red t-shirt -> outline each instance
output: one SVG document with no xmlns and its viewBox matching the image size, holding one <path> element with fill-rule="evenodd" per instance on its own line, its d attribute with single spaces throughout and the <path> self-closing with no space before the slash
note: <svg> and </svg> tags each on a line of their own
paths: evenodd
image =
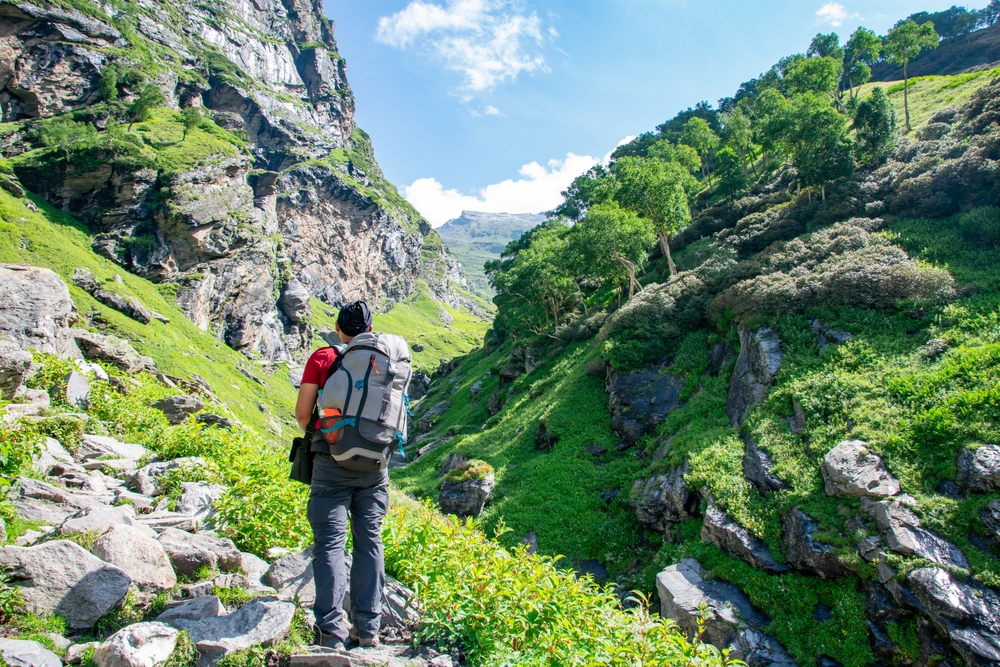
<svg viewBox="0 0 1000 667">
<path fill-rule="evenodd" d="M 318 385 L 321 392 L 325 386 L 331 370 L 339 355 L 338 351 L 332 347 L 326 347 L 317 350 L 310 356 L 303 371 L 301 382 L 303 384 L 314 384 Z M 317 419 L 316 428 L 319 429 L 319 422 Z"/>
</svg>

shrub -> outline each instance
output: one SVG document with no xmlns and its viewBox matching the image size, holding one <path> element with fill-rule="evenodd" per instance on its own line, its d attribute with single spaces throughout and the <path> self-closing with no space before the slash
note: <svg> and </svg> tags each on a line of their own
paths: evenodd
<svg viewBox="0 0 1000 667">
<path fill-rule="evenodd" d="M 8 577 L 4 574 L 0 574 L 0 623 L 8 623 L 19 613 L 23 611 L 23 602 L 18 587 L 10 585 Z"/>
<path fill-rule="evenodd" d="M 1000 245 L 1000 208 L 991 206 L 972 209 L 961 216 L 958 222 L 962 231 L 967 235 L 995 245 Z"/>
<path fill-rule="evenodd" d="M 494 471 L 493 467 L 489 464 L 480 460 L 473 459 L 464 462 L 457 466 L 447 473 L 445 480 L 450 483 L 457 484 L 473 480 L 484 480 L 486 476 Z"/>
<path fill-rule="evenodd" d="M 12 425 L 0 424 L 0 476 L 10 477 L 19 474 L 31 464 L 33 458 L 39 451 L 39 446 L 43 436 L 34 425 L 29 422 L 22 421 Z"/>
</svg>

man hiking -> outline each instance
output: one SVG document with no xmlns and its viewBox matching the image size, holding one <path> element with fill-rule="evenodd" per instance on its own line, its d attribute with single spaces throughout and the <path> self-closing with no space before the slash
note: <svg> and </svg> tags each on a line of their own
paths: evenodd
<svg viewBox="0 0 1000 667">
<path fill-rule="evenodd" d="M 372 314 L 365 301 L 355 301 L 341 308 L 335 327 L 343 348 L 324 348 L 313 353 L 304 369 L 295 418 L 307 433 L 316 427 L 311 439 L 311 451 L 315 453 L 307 514 L 314 536 L 313 563 L 316 589 L 315 614 L 315 644 L 330 648 L 378 646 L 385 577 L 381 525 L 388 508 L 388 483 L 387 464 L 390 444 L 405 439 L 406 423 L 405 395 L 411 372 L 410 351 L 403 338 L 372 332 Z M 353 560 L 350 570 L 350 630 L 348 634 L 344 607 L 348 576 L 345 549 L 348 519 L 353 539 Z M 319 423 L 313 422 L 317 397 L 319 397 Z"/>
</svg>

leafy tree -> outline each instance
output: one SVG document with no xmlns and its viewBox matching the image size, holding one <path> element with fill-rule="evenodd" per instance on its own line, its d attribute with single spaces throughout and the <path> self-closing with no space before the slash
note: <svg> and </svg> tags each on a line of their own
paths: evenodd
<svg viewBox="0 0 1000 667">
<path fill-rule="evenodd" d="M 864 164 L 879 165 L 896 142 L 898 131 L 898 124 L 896 110 L 882 87 L 876 87 L 868 98 L 861 102 L 856 111 L 853 125 L 858 141 L 857 151 L 861 162 Z"/>
<path fill-rule="evenodd" d="M 700 118 L 705 121 L 714 132 L 719 133 L 721 128 L 718 112 L 706 101 L 701 101 L 692 108 L 679 112 L 674 118 L 656 127 L 662 138 L 668 139 L 673 143 L 680 143 L 686 123 L 693 118 Z"/>
<path fill-rule="evenodd" d="M 190 130 L 194 129 L 199 126 L 203 118 L 200 108 L 196 107 L 186 107 L 181 113 L 181 120 L 184 127 L 182 141 L 185 140 Z"/>
<path fill-rule="evenodd" d="M 987 27 L 993 26 L 1000 18 L 1000 0 L 991 0 L 991 2 L 979 12 L 979 23 L 984 26 Z"/>
<path fill-rule="evenodd" d="M 112 102 L 118 99 L 118 90 L 119 74 L 117 65 L 112 63 L 104 67 L 101 71 L 101 78 L 98 84 L 98 90 L 102 99 L 108 102 Z"/>
<path fill-rule="evenodd" d="M 725 146 L 716 155 L 717 170 L 721 181 L 726 189 L 728 195 L 731 200 L 747 186 L 746 176 L 742 168 L 740 156 L 731 146 Z"/>
<path fill-rule="evenodd" d="M 756 169 L 753 164 L 755 157 L 751 119 L 746 112 L 746 104 L 741 101 L 733 110 L 722 115 L 724 129 L 723 135 L 729 144 L 734 146 L 739 155 L 743 175 L 746 176 L 748 169 L 748 162 L 756 176 Z"/>
<path fill-rule="evenodd" d="M 930 13 L 925 11 L 910 15 L 908 19 L 919 25 L 930 23 L 934 26 L 936 31 L 942 38 L 947 39 L 959 37 L 967 35 L 974 31 L 981 20 L 981 13 L 974 11 L 969 11 L 965 7 L 954 6 L 950 8 L 939 12 Z"/>
<path fill-rule="evenodd" d="M 156 108 L 162 107 L 166 103 L 166 99 L 157 85 L 149 83 L 145 85 L 139 95 L 130 105 L 128 109 L 129 131 L 130 133 L 133 123 L 149 121 L 152 117 L 152 111 Z"/>
<path fill-rule="evenodd" d="M 622 157 L 635 156 L 646 156 L 649 149 L 655 144 L 663 139 L 662 136 L 654 132 L 645 132 L 629 142 L 617 147 L 611 154 L 612 160 L 616 160 Z"/>
<path fill-rule="evenodd" d="M 807 52 L 807 56 L 812 57 L 818 57 L 831 58 L 836 61 L 843 62 L 845 55 L 845 51 L 840 45 L 839 37 L 836 33 L 824 34 L 821 33 L 816 35 L 813 39 Z"/>
<path fill-rule="evenodd" d="M 70 149 L 86 145 L 93 141 L 98 135 L 96 128 L 88 123 L 76 122 L 67 118 L 44 123 L 38 131 L 38 140 L 46 147 L 61 150 L 65 159 L 68 163 L 70 159 Z"/>
<path fill-rule="evenodd" d="M 813 94 L 797 97 L 792 104 L 792 125 L 790 138 L 794 146 L 793 159 L 803 185 L 808 186 L 819 186 L 825 200 L 825 185 L 832 181 L 850 176 L 855 168 L 852 145 L 849 137 L 846 117 L 835 110 L 824 97 Z"/>
<path fill-rule="evenodd" d="M 846 45 L 845 65 L 847 82 L 851 91 L 851 99 L 855 97 L 855 87 L 860 87 L 871 79 L 871 64 L 879 58 L 882 48 L 882 39 L 869 29 L 859 27 L 851 36 Z"/>
<path fill-rule="evenodd" d="M 487 276 L 497 295 L 494 300 L 498 308 L 498 323 L 501 327 L 524 326 L 537 333 L 544 329 L 559 325 L 561 316 L 578 302 L 580 290 L 572 274 L 567 267 L 568 239 L 570 228 L 563 221 L 553 220 L 545 223 L 508 245 L 500 259 L 487 262 L 485 266 Z"/>
<path fill-rule="evenodd" d="M 758 98 L 753 106 L 754 120 L 753 127 L 756 143 L 762 147 L 765 169 L 771 157 L 780 158 L 788 152 L 788 144 L 786 140 L 792 128 L 791 107 L 789 102 L 777 89 L 766 89 Z"/>
<path fill-rule="evenodd" d="M 903 66 L 904 80 L 904 103 L 906 133 L 911 130 L 910 116 L 908 106 L 908 76 L 907 69 L 908 63 L 925 49 L 933 49 L 937 47 L 939 42 L 939 35 L 935 31 L 933 23 L 929 22 L 918 25 L 912 20 L 906 20 L 888 33 L 885 46 L 885 52 L 890 60 Z"/>
<path fill-rule="evenodd" d="M 711 172 L 709 165 L 710 156 L 718 146 L 720 141 L 718 136 L 706 121 L 698 117 L 691 117 L 684 126 L 681 142 L 695 149 L 701 157 L 702 163 L 701 167 L 703 178 L 707 178 L 710 188 L 712 187 Z"/>
<path fill-rule="evenodd" d="M 670 238 L 691 222 L 687 183 L 694 180 L 687 169 L 679 163 L 652 158 L 623 158 L 614 165 L 613 170 L 621 185 L 615 197 L 621 205 L 630 209 L 652 223 L 662 252 L 667 259 L 671 276 L 676 275 L 677 271 L 670 249 Z"/>
<path fill-rule="evenodd" d="M 701 168 L 702 161 L 697 151 L 691 147 L 684 144 L 673 144 L 667 140 L 661 140 L 649 148 L 647 152 L 648 157 L 656 158 L 668 162 L 676 162 L 692 173 L 698 172 Z"/>
<path fill-rule="evenodd" d="M 650 247 L 656 243 L 656 234 L 652 222 L 629 210 L 621 208 L 615 201 L 590 207 L 585 218 L 572 228 L 571 245 L 582 259 L 590 275 L 604 282 L 619 286 L 627 283 L 630 300 L 639 285 L 636 276 L 644 268 Z"/>
<path fill-rule="evenodd" d="M 830 57 L 815 57 L 801 60 L 792 65 L 785 78 L 785 91 L 791 95 L 811 93 L 818 93 L 827 95 L 836 104 L 842 107 L 839 99 L 836 94 L 842 77 L 842 62 Z"/>
<path fill-rule="evenodd" d="M 573 180 L 570 186 L 561 193 L 564 198 L 564 202 L 545 215 L 551 218 L 563 217 L 575 221 L 580 220 L 586 213 L 589 206 L 607 201 L 613 197 L 618 186 L 615 180 L 602 165 L 596 165 L 587 172 Z"/>
</svg>

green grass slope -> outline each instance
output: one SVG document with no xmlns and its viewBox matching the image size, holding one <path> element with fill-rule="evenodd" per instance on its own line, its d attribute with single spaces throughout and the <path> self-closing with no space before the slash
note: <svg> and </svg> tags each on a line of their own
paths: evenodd
<svg viewBox="0 0 1000 667">
<path fill-rule="evenodd" d="M 942 109 L 961 106 L 969 101 L 975 92 L 987 84 L 1000 73 L 1000 69 L 955 75 L 928 75 L 909 79 L 909 104 L 912 130 L 916 131 L 923 127 L 933 115 Z M 859 96 L 863 99 L 868 96 L 875 87 L 882 87 L 896 107 L 897 114 L 900 119 L 904 119 L 904 81 L 871 82 L 861 87 Z"/>
</svg>

